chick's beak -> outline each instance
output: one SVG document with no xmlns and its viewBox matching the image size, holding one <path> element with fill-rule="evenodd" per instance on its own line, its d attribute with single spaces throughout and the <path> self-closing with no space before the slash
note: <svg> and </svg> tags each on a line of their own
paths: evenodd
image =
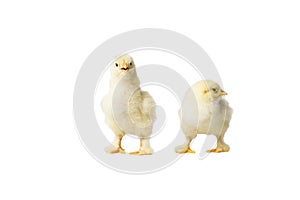
<svg viewBox="0 0 300 200">
<path fill-rule="evenodd" d="M 221 91 L 221 96 L 225 95 L 229 94 L 228 93 L 222 90 Z"/>
<path fill-rule="evenodd" d="M 128 69 L 128 62 L 127 64 L 125 60 L 123 60 L 121 70 L 123 70 L 127 71 Z"/>
<path fill-rule="evenodd" d="M 127 69 L 128 71 L 128 67 L 126 66 L 122 66 L 122 68 L 121 69 L 126 71 Z"/>
</svg>

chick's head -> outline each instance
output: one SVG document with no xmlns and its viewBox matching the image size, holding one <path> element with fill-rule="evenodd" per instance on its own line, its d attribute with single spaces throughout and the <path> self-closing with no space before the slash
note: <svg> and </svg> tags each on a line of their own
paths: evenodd
<svg viewBox="0 0 300 200">
<path fill-rule="evenodd" d="M 228 94 L 223 90 L 221 88 L 218 84 L 212 81 L 208 80 L 204 80 L 199 82 L 201 96 L 203 100 L 208 102 L 220 100 L 222 97 L 223 96 Z"/>
<path fill-rule="evenodd" d="M 112 63 L 111 70 L 113 74 L 118 76 L 124 74 L 128 73 L 131 70 L 135 68 L 135 65 L 133 59 L 128 55 L 121 55 Z"/>
</svg>

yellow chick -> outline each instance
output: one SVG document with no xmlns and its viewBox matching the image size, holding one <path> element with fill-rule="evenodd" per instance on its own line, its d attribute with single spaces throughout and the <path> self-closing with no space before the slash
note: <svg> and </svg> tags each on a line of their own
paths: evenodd
<svg viewBox="0 0 300 200">
<path fill-rule="evenodd" d="M 135 65 L 133 59 L 128 55 L 121 55 L 112 64 L 110 68 L 111 72 L 110 86 L 109 93 L 102 99 L 101 106 L 105 116 L 105 121 L 115 134 L 115 138 L 111 145 L 104 150 L 109 153 L 125 153 L 125 150 L 122 148 L 121 143 L 122 139 L 125 134 L 132 134 L 140 138 L 140 146 L 139 150 L 131 153 L 132 154 L 141 155 L 152 154 L 153 150 L 150 145 L 149 139 L 152 132 L 152 128 L 155 117 L 155 102 L 148 92 L 142 91 L 140 87 L 140 81 L 137 75 Z"/>
<path fill-rule="evenodd" d="M 228 102 L 221 97 L 228 94 L 222 90 L 218 84 L 212 81 L 208 80 L 204 80 L 199 82 L 194 85 L 191 88 L 186 94 L 183 101 L 179 112 L 181 119 L 181 127 L 186 138 L 186 140 L 184 144 L 180 146 L 176 147 L 176 153 L 194 153 L 196 152 L 190 149 L 190 144 L 193 139 L 199 134 L 211 134 L 216 136 L 217 140 L 217 146 L 213 149 L 207 151 L 210 152 L 228 152 L 230 148 L 224 141 L 224 136 L 229 126 L 233 110 L 229 106 Z"/>
</svg>

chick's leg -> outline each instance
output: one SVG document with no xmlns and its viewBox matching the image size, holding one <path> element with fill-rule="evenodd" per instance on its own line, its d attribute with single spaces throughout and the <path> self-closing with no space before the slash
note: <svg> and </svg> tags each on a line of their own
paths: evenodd
<svg viewBox="0 0 300 200">
<path fill-rule="evenodd" d="M 130 154 L 137 155 L 151 155 L 153 153 L 153 149 L 151 148 L 149 138 L 140 138 L 140 149 L 138 151 L 130 152 Z"/>
<path fill-rule="evenodd" d="M 229 145 L 226 144 L 226 142 L 225 144 L 223 140 L 219 140 L 218 139 L 216 148 L 208 150 L 207 152 L 212 153 L 212 152 L 215 153 L 228 152 L 230 149 Z"/>
<path fill-rule="evenodd" d="M 188 137 L 187 135 L 185 143 L 183 145 L 177 146 L 175 150 L 177 154 L 178 153 L 195 153 L 195 151 L 191 149 L 190 148 L 190 144 L 193 139 L 195 138 L 193 137 Z"/>
<path fill-rule="evenodd" d="M 230 149 L 229 145 L 225 143 L 223 138 L 225 136 L 222 136 L 222 138 L 219 139 L 217 144 L 217 148 L 221 149 L 221 152 L 228 152 Z"/>
<path fill-rule="evenodd" d="M 114 140 L 112 144 L 104 149 L 106 150 L 105 151 L 108 153 L 125 153 L 125 150 L 122 148 L 121 143 L 122 139 L 124 134 L 120 134 L 122 135 L 116 135 Z"/>
<path fill-rule="evenodd" d="M 221 135 L 218 137 L 217 138 L 217 144 L 216 148 L 206 151 L 210 153 L 212 152 L 215 153 L 228 152 L 230 149 L 229 145 L 227 145 L 224 141 L 224 137 L 225 133 L 228 128 L 229 127 L 225 125 L 223 128 Z"/>
<path fill-rule="evenodd" d="M 151 148 L 149 138 L 141 138 L 140 141 L 140 155 L 149 155 L 153 153 L 153 149 Z"/>
</svg>

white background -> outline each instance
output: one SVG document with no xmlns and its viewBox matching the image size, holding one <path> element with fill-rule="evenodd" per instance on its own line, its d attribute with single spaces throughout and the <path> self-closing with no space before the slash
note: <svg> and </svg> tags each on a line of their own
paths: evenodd
<svg viewBox="0 0 300 200">
<path fill-rule="evenodd" d="M 256 198 L 299 199 L 299 142 L 299 104 L 300 98 L 298 69 L 300 62 L 299 55 L 300 49 L 299 6 L 297 1 L 187 1 L 180 3 L 173 1 L 108 1 L 104 3 L 97 1 L 53 1 L 46 3 L 39 1 L 0 1 L 0 89 L 1 93 L 0 116 L 0 160 L 0 199 L 162 199 L 252 199 Z M 118 173 L 101 165 L 90 156 L 81 144 L 76 132 L 72 114 L 72 95 L 76 78 L 82 64 L 86 58 L 97 46 L 110 37 L 125 31 L 144 27 L 163 28 L 180 32 L 200 44 L 213 60 L 217 67 L 229 96 L 227 98 L 234 110 L 234 116 L 226 137 L 231 149 L 229 153 L 211 155 L 203 160 L 198 160 L 196 155 L 187 155 L 165 170 L 153 174 L 141 175 L 131 175 Z"/>
</svg>

